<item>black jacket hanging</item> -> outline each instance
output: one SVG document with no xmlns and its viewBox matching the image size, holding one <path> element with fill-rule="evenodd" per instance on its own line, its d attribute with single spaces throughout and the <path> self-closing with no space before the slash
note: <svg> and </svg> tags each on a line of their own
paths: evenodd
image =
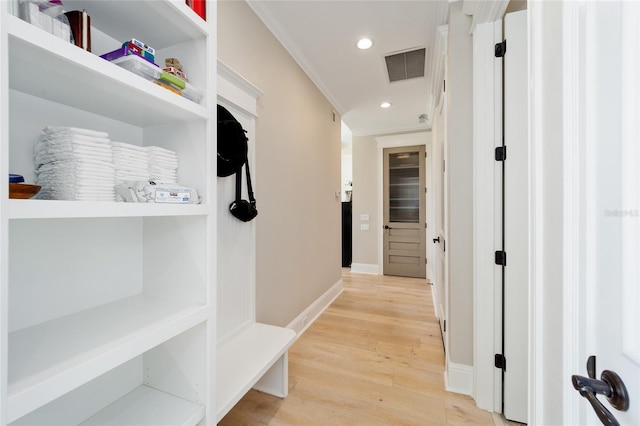
<svg viewBox="0 0 640 426">
<path fill-rule="evenodd" d="M 217 164 L 218 168 L 217 176 L 222 177 L 229 176 L 234 173 L 236 174 L 236 198 L 229 206 L 229 210 L 233 216 L 244 222 L 250 221 L 256 217 L 258 213 L 252 187 L 248 158 L 248 140 L 246 136 L 246 132 L 232 114 L 222 106 L 217 105 L 218 123 L 218 138 L 217 142 L 218 156 Z M 247 181 L 249 201 L 242 199 L 242 167 L 245 166 L 245 170 Z"/>
<path fill-rule="evenodd" d="M 237 120 L 227 109 L 220 105 L 217 105 L 217 175 L 220 177 L 225 177 L 237 172 L 247 160 L 248 154 L 248 140 L 246 136 L 246 132 Z"/>
</svg>

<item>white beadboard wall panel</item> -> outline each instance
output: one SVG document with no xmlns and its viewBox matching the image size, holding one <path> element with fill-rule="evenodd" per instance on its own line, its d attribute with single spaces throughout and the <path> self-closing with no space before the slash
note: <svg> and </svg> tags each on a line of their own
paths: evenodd
<svg viewBox="0 0 640 426">
<path fill-rule="evenodd" d="M 233 217 L 229 211 L 229 205 L 235 200 L 236 182 L 235 175 L 217 178 L 217 236 L 218 246 L 217 263 L 218 267 L 217 276 L 218 305 L 217 320 L 217 339 L 220 344 L 244 328 L 247 324 L 255 322 L 255 220 L 245 223 Z M 218 61 L 218 103 L 228 109 L 241 124 L 247 132 L 249 151 L 249 161 L 252 178 L 256 176 L 255 155 L 255 142 L 256 97 L 262 92 Z M 248 199 L 245 173 L 243 168 L 242 181 L 242 199 Z M 258 193 L 259 184 L 252 179 L 254 192 Z"/>
<path fill-rule="evenodd" d="M 253 322 L 255 318 L 255 221 L 243 222 L 231 215 L 229 211 L 229 206 L 235 198 L 236 184 L 235 174 L 231 176 L 217 178 L 218 210 L 217 216 L 218 264 L 217 280 L 218 284 L 218 341 L 223 340 L 248 322 Z M 248 120 L 237 110 L 228 105 L 224 105 L 242 124 L 245 129 L 249 138 L 249 156 L 253 157 L 254 145 L 253 136 L 255 132 L 253 120 Z M 243 199 L 248 199 L 245 176 L 243 170 Z M 254 163 L 250 158 L 250 166 Z M 250 167 L 253 175 L 253 167 Z"/>
</svg>

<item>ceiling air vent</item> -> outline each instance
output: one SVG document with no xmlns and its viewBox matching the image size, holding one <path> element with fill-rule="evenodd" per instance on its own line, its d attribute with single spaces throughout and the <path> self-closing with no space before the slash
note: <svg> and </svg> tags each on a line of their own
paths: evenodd
<svg viewBox="0 0 640 426">
<path fill-rule="evenodd" d="M 411 79 L 411 78 L 424 77 L 425 63 L 425 48 L 423 48 L 390 55 L 385 57 L 389 79 L 390 82 Z"/>
</svg>

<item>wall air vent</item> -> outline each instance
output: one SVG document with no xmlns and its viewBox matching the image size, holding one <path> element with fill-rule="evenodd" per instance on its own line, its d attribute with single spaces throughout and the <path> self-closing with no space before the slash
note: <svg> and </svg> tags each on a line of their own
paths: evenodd
<svg viewBox="0 0 640 426">
<path fill-rule="evenodd" d="M 424 48 L 414 50 L 393 54 L 386 56 L 385 57 L 389 79 L 390 82 L 405 80 L 413 78 L 424 77 L 425 71 L 425 63 L 426 49 Z"/>
</svg>

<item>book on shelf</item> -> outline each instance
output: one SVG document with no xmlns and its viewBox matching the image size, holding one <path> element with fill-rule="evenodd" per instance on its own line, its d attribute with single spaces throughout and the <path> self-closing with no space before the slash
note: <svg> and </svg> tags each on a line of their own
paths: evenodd
<svg viewBox="0 0 640 426">
<path fill-rule="evenodd" d="M 90 17 L 85 10 L 77 10 L 64 13 L 68 18 L 74 40 L 74 44 L 79 47 L 91 52 L 91 32 Z"/>
<path fill-rule="evenodd" d="M 206 0 L 185 0 L 186 4 L 193 10 L 204 20 L 206 20 Z"/>
</svg>

